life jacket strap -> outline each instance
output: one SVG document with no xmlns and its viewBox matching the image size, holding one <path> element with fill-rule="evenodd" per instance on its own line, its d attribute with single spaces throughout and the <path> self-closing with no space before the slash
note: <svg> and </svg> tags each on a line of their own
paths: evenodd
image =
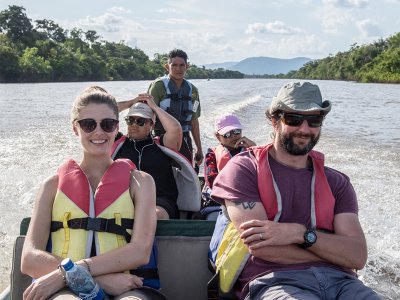
<svg viewBox="0 0 400 300">
<path fill-rule="evenodd" d="M 67 221 L 68 228 L 73 229 L 80 229 L 96 231 L 101 232 L 106 232 L 124 236 L 127 243 L 129 243 L 131 239 L 131 235 L 126 231 L 133 228 L 133 219 L 121 218 L 121 225 L 116 224 L 116 219 L 97 218 L 93 218 L 87 217 L 85 218 L 77 218 L 71 219 Z M 51 232 L 54 232 L 64 228 L 63 222 L 57 221 L 51 221 Z"/>
<path fill-rule="evenodd" d="M 190 96 L 184 95 L 180 95 L 180 96 L 177 94 L 167 94 L 166 98 L 171 98 L 173 100 L 179 100 L 192 101 L 192 97 Z"/>
</svg>

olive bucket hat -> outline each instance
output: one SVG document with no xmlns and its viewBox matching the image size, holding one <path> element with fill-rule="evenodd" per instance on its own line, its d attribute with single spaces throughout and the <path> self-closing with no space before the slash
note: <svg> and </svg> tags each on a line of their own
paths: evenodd
<svg viewBox="0 0 400 300">
<path fill-rule="evenodd" d="M 323 115 L 327 115 L 331 109 L 332 103 L 328 100 L 323 101 L 320 90 L 318 86 L 309 82 L 292 82 L 283 86 L 278 92 L 277 96 L 273 97 L 270 107 L 267 111 L 266 114 L 270 116 L 274 114 L 277 111 L 281 111 L 294 113 L 307 112 L 315 112 L 320 111 Z"/>
</svg>

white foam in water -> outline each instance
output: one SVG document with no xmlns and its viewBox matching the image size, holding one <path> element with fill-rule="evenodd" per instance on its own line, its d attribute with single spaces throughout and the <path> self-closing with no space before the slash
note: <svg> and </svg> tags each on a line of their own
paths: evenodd
<svg viewBox="0 0 400 300">
<path fill-rule="evenodd" d="M 320 87 L 324 98 L 333 101 L 333 109 L 324 122 L 321 139 L 316 149 L 325 153 L 327 165 L 348 175 L 357 193 L 359 202 L 359 217 L 367 239 L 369 256 L 366 268 L 360 272 L 363 281 L 381 294 L 383 299 L 400 299 L 400 232 L 397 227 L 400 222 L 400 156 L 399 152 L 400 146 L 400 86 L 387 84 L 359 84 L 351 82 L 315 81 Z M 57 167 L 68 157 L 79 159 L 80 151 L 79 141 L 72 132 L 68 114 L 74 97 L 87 86 L 94 84 L 104 87 L 120 101 L 130 99 L 138 93 L 146 91 L 150 81 L 128 82 L 25 84 L 0 85 L 0 109 L 3 113 L 0 122 L 0 212 L 0 292 L 8 285 L 11 260 L 12 244 L 19 231 L 19 223 L 22 218 L 30 215 L 38 186 L 47 177 L 55 173 Z M 202 110 L 200 121 L 203 152 L 217 144 L 214 134 L 214 119 L 220 114 L 233 112 L 238 115 L 244 126 L 244 134 L 260 145 L 269 141 L 270 127 L 267 123 L 264 112 L 272 97 L 287 80 L 246 79 L 242 80 L 194 80 L 195 85 L 199 88 Z M 121 122 L 121 129 L 126 132 L 125 123 Z"/>
</svg>

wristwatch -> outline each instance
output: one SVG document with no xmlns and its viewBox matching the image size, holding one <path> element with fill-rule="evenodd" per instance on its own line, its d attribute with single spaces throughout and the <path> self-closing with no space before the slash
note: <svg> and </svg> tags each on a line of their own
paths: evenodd
<svg viewBox="0 0 400 300">
<path fill-rule="evenodd" d="M 317 239 L 317 235 L 315 229 L 311 228 L 308 228 L 304 234 L 304 243 L 299 245 L 301 248 L 305 249 L 312 246 L 312 245 L 316 243 Z"/>
</svg>

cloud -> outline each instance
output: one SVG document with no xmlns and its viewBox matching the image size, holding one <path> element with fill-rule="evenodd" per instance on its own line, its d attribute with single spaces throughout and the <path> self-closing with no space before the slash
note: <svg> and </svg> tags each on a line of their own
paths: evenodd
<svg viewBox="0 0 400 300">
<path fill-rule="evenodd" d="M 121 14 L 130 14 L 133 12 L 129 9 L 127 9 L 123 7 L 116 7 L 116 6 L 111 8 L 108 10 L 112 13 Z"/>
<path fill-rule="evenodd" d="M 253 34 L 258 33 L 265 34 L 269 33 L 276 34 L 284 34 L 288 35 L 301 33 L 303 31 L 298 28 L 292 27 L 285 25 L 285 23 L 281 21 L 273 21 L 275 22 L 265 23 L 257 23 L 249 24 L 246 30 L 246 34 Z"/>
<path fill-rule="evenodd" d="M 369 5 L 369 0 L 323 0 L 323 3 L 328 5 L 336 7 L 353 8 L 361 8 L 365 7 Z"/>
<path fill-rule="evenodd" d="M 190 24 L 190 21 L 186 19 L 170 18 L 169 18 L 165 20 L 165 23 L 173 25 L 181 25 Z"/>
<path fill-rule="evenodd" d="M 222 44 L 226 41 L 225 40 L 224 36 L 220 34 L 216 34 L 208 32 L 202 36 L 202 38 L 205 42 L 210 43 Z"/>
<path fill-rule="evenodd" d="M 88 16 L 84 19 L 79 20 L 78 23 L 83 27 L 106 32 L 118 32 L 120 28 L 120 27 L 124 22 L 123 18 L 108 12 L 104 14 L 96 17 L 92 17 Z"/>
<path fill-rule="evenodd" d="M 252 48 L 252 56 L 267 56 L 285 58 L 291 58 L 301 56 L 313 57 L 314 56 L 321 56 L 327 49 L 328 43 L 322 40 L 313 34 L 310 35 L 299 35 L 283 36 L 277 39 L 262 39 L 254 37 L 249 37 L 244 43 Z"/>
<path fill-rule="evenodd" d="M 173 13 L 177 14 L 181 13 L 181 12 L 174 8 L 162 8 L 155 10 L 159 13 L 164 14 L 168 14 Z"/>
<path fill-rule="evenodd" d="M 106 35 L 109 33 L 123 33 L 131 31 L 138 31 L 143 30 L 143 26 L 139 23 L 134 21 L 130 18 L 123 17 L 109 12 L 107 12 L 99 16 L 94 17 L 88 16 L 86 18 L 77 20 L 77 21 L 69 24 L 70 28 L 77 26 L 85 30 L 85 29 L 96 30 L 101 36 Z"/>
<path fill-rule="evenodd" d="M 364 19 L 356 23 L 356 25 L 359 30 L 364 38 L 373 37 L 377 37 L 381 36 L 382 32 L 380 25 L 376 22 L 372 20 L 368 19 Z"/>
<path fill-rule="evenodd" d="M 351 14 L 349 12 L 345 12 L 333 9 L 329 10 L 330 9 L 326 9 L 324 12 L 320 13 L 321 19 L 321 26 L 323 27 L 325 32 L 332 33 L 338 33 L 342 31 L 340 28 L 350 23 L 353 23 L 353 19 Z"/>
</svg>

